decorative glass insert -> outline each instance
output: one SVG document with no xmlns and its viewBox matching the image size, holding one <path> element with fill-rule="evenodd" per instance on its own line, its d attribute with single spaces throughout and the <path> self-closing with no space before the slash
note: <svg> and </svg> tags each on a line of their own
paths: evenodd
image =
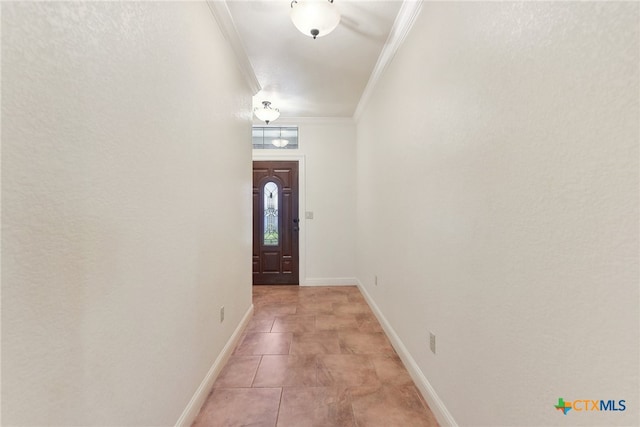
<svg viewBox="0 0 640 427">
<path fill-rule="evenodd" d="M 298 149 L 298 127 L 268 127 L 254 126 L 252 132 L 252 137 L 253 149 Z"/>
<path fill-rule="evenodd" d="M 278 214 L 278 186 L 273 182 L 267 182 L 264 187 L 264 245 L 274 246 L 279 244 L 279 234 L 278 225 L 279 221 Z"/>
</svg>

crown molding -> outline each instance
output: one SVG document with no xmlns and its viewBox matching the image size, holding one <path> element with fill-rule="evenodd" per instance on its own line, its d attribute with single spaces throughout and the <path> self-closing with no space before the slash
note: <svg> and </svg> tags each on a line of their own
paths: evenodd
<svg viewBox="0 0 640 427">
<path fill-rule="evenodd" d="M 295 125 L 310 124 L 355 124 L 355 123 L 352 117 L 284 117 L 281 116 L 275 121 L 267 125 L 255 118 L 253 124 L 257 126 L 274 127 L 278 127 L 290 125 L 297 126 Z"/>
<path fill-rule="evenodd" d="M 258 93 L 262 88 L 258 81 L 234 22 L 226 2 L 222 0 L 207 0 L 208 5 L 225 38 L 229 43 L 236 57 L 237 62 L 242 74 L 254 95 Z"/>
<path fill-rule="evenodd" d="M 386 69 L 392 61 L 396 53 L 406 38 L 422 8 L 422 0 L 404 0 L 401 6 L 390 33 L 387 39 L 360 99 L 353 116 L 354 123 L 358 121 L 372 94 L 376 86 Z"/>
</svg>

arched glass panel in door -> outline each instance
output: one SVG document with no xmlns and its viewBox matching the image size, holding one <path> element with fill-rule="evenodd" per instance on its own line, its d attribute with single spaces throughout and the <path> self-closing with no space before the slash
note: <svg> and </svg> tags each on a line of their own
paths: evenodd
<svg viewBox="0 0 640 427">
<path fill-rule="evenodd" d="M 264 245 L 275 246 L 279 244 L 279 217 L 278 194 L 278 186 L 273 182 L 267 182 L 264 187 L 264 218 L 263 241 Z"/>
</svg>

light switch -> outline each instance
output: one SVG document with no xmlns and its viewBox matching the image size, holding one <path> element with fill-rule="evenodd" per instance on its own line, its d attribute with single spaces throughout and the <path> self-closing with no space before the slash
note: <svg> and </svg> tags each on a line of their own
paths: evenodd
<svg viewBox="0 0 640 427">
<path fill-rule="evenodd" d="M 306 211 L 308 212 L 305 212 L 305 219 L 313 219 L 314 217 L 314 213 L 310 211 Z"/>
</svg>

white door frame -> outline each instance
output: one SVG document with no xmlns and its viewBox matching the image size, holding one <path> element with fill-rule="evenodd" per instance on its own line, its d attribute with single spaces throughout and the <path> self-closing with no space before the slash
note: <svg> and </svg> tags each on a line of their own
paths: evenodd
<svg viewBox="0 0 640 427">
<path fill-rule="evenodd" d="M 299 244 L 299 286 L 306 286 L 306 221 L 305 217 L 306 205 L 305 192 L 306 194 L 306 181 L 305 158 L 305 154 L 288 153 L 283 150 L 260 150 L 258 153 L 255 149 L 252 154 L 252 161 L 298 161 L 298 169 L 298 218 L 300 219 Z"/>
</svg>

